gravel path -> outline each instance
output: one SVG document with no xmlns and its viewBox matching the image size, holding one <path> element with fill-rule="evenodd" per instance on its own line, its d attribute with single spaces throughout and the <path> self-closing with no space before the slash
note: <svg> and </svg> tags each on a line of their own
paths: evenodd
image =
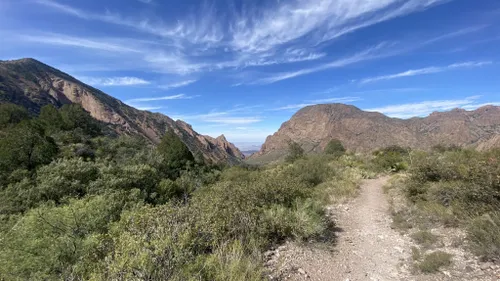
<svg viewBox="0 0 500 281">
<path fill-rule="evenodd" d="M 348 204 L 338 207 L 331 206 L 330 211 L 339 229 L 336 244 L 331 251 L 320 247 L 309 247 L 291 243 L 281 247 L 275 255 L 275 263 L 289 270 L 281 270 L 281 276 L 275 279 L 294 280 L 338 280 L 342 281 L 373 280 L 387 281 L 396 280 L 409 280 L 409 270 L 402 265 L 404 260 L 408 258 L 409 241 L 391 228 L 392 219 L 389 213 L 389 204 L 382 188 L 389 178 L 384 178 L 365 180 L 360 187 L 360 195 Z"/>
</svg>

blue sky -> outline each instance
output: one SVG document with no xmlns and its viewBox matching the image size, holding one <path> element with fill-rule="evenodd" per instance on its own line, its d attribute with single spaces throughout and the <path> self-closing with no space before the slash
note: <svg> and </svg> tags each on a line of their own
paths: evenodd
<svg viewBox="0 0 500 281">
<path fill-rule="evenodd" d="M 500 104 L 500 47 L 500 2 L 496 0 L 209 0 L 111 0 L 107 1 L 31 0 L 1 0 L 0 5 L 0 60 L 33 57 L 62 70 L 137 108 L 163 113 L 175 119 L 182 119 L 191 124 L 198 132 L 215 136 L 222 134 L 237 144 L 262 143 L 266 136 L 273 133 L 300 108 L 310 104 L 339 102 L 355 105 L 365 110 L 378 111 L 394 117 L 408 118 L 459 107 L 473 109 L 485 104 Z"/>
</svg>

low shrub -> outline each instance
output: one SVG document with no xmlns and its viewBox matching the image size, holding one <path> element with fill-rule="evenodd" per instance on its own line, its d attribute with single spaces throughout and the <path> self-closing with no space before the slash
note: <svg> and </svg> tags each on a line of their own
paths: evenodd
<svg viewBox="0 0 500 281">
<path fill-rule="evenodd" d="M 468 236 L 470 243 L 471 250 L 476 254 L 486 259 L 492 259 L 500 257 L 500 212 L 489 213 L 474 219 L 470 222 L 467 228 Z"/>
<path fill-rule="evenodd" d="M 452 255 L 448 253 L 441 251 L 438 251 L 428 254 L 423 257 L 423 261 L 418 264 L 418 268 L 424 273 L 433 273 L 437 272 L 443 267 L 444 267 L 448 266 L 452 264 Z"/>
<path fill-rule="evenodd" d="M 428 231 L 422 230 L 412 234 L 411 237 L 414 241 L 422 246 L 422 247 L 427 248 L 431 247 L 432 245 L 438 241 L 438 236 L 435 235 Z"/>
</svg>

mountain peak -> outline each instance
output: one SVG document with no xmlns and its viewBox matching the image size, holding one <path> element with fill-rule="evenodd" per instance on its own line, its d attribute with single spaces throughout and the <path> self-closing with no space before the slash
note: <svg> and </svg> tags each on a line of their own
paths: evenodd
<svg viewBox="0 0 500 281">
<path fill-rule="evenodd" d="M 154 143 L 158 143 L 167 130 L 172 130 L 177 134 L 193 153 L 201 152 L 206 159 L 212 162 L 226 162 L 233 163 L 238 162 L 242 158 L 238 149 L 229 145 L 213 143 L 213 139 L 199 134 L 192 129 L 191 125 L 179 120 L 176 122 L 167 116 L 161 114 L 138 110 L 78 80 L 71 76 L 32 58 L 24 58 L 17 60 L 0 62 L 0 80 L 3 84 L 0 88 L 0 102 L 9 102 L 23 106 L 33 113 L 38 115 L 41 107 L 50 104 L 59 107 L 65 104 L 74 103 L 79 104 L 96 119 L 110 125 L 118 134 L 137 135 L 145 138 Z M 226 143 L 225 137 L 221 143 Z"/>
<path fill-rule="evenodd" d="M 422 149 L 428 149 L 438 144 L 479 147 L 482 142 L 489 140 L 489 145 L 500 143 L 491 139 L 500 134 L 500 107 L 490 105 L 479 108 L 474 111 L 467 111 L 463 109 L 456 109 L 446 112 L 436 112 L 425 118 L 400 119 L 396 118 L 390 118 L 378 112 L 366 112 L 352 105 L 336 104 L 323 104 L 305 107 L 301 109 L 282 125 L 278 132 L 267 138 L 260 151 L 251 158 L 255 159 L 267 155 L 261 159 L 280 158 L 286 154 L 289 139 L 301 144 L 306 152 L 319 152 L 323 150 L 331 139 L 339 139 L 349 151 L 367 152 L 392 145 Z"/>
</svg>

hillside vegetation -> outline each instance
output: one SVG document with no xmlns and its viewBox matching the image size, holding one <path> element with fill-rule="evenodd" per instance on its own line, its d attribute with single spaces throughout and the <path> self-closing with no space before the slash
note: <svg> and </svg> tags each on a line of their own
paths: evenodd
<svg viewBox="0 0 500 281">
<path fill-rule="evenodd" d="M 23 108 L 9 104 L 1 104 L 0 112 L 0 280 L 263 280 L 262 252 L 272 246 L 285 240 L 327 239 L 332 226 L 324 215 L 324 206 L 331 201 L 354 195 L 359 181 L 364 173 L 359 167 L 360 160 L 352 156 L 326 155 L 310 156 L 298 155 L 289 163 L 265 167 L 236 166 L 230 167 L 206 165 L 201 157 L 195 157 L 174 133 L 168 132 L 156 148 L 141 139 L 110 136 L 103 125 L 95 120 L 78 105 L 66 105 L 59 109 L 49 105 L 42 108 L 39 116 L 34 118 Z"/>
</svg>

